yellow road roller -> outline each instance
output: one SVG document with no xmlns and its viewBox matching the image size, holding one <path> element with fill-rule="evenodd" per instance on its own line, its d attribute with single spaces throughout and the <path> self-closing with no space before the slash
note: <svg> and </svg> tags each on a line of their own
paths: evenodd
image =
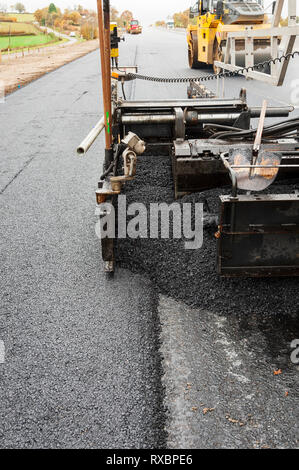
<svg viewBox="0 0 299 470">
<path fill-rule="evenodd" d="M 267 16 L 265 12 L 262 0 L 198 0 L 189 12 L 189 24 L 187 30 L 188 54 L 189 66 L 194 69 L 204 68 L 209 65 L 213 65 L 215 73 L 219 70 L 214 66 L 214 61 L 223 61 L 225 54 L 227 35 L 230 32 L 242 31 L 249 27 L 255 30 L 270 28 L 271 26 Z M 271 58 L 270 44 L 270 37 L 260 37 L 254 40 L 255 63 L 263 62 Z M 245 44 L 244 39 L 236 40 L 235 49 L 237 52 L 235 60 L 237 65 L 244 67 L 245 63 Z M 265 69 L 263 73 L 269 73 Z"/>
</svg>

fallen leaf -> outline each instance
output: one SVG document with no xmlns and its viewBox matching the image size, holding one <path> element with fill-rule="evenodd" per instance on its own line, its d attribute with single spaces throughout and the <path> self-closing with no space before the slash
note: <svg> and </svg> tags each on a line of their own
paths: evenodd
<svg viewBox="0 0 299 470">
<path fill-rule="evenodd" d="M 239 424 L 240 427 L 245 426 L 245 423 L 239 420 L 231 418 L 229 415 L 226 415 L 226 419 L 230 422 L 234 424 Z"/>
<path fill-rule="evenodd" d="M 204 407 L 203 412 L 204 415 L 208 413 L 208 412 L 212 412 L 216 409 L 214 408 L 205 408 Z"/>
<path fill-rule="evenodd" d="M 282 374 L 282 370 L 280 369 L 276 370 L 274 372 L 275 377 L 276 376 Z"/>
<path fill-rule="evenodd" d="M 234 424 L 240 423 L 239 422 L 239 421 L 235 419 L 231 418 L 228 418 L 228 421 Z"/>
<path fill-rule="evenodd" d="M 192 411 L 195 412 L 198 410 L 198 407 L 192 407 Z"/>
<path fill-rule="evenodd" d="M 285 397 L 286 397 L 290 394 L 289 393 L 287 390 L 285 393 Z"/>
</svg>

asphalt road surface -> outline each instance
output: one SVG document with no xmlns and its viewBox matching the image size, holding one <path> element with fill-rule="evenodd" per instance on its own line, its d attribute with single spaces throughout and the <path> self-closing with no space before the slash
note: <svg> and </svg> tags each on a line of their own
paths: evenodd
<svg viewBox="0 0 299 470">
<path fill-rule="evenodd" d="M 76 157 L 75 148 L 102 114 L 100 94 L 99 55 L 96 51 L 43 77 L 8 97 L 0 106 L 1 158 L 0 162 L 1 236 L 0 292 L 1 298 L 0 334 L 0 447 L 142 448 L 159 447 L 181 448 L 254 447 L 298 447 L 298 367 L 290 361 L 290 342 L 298 337 L 298 305 L 284 316 L 276 317 L 271 311 L 264 320 L 253 314 L 242 319 L 242 312 L 227 316 L 218 311 L 195 309 L 161 292 L 145 275 L 119 269 L 112 280 L 104 277 L 99 252 L 99 242 L 95 234 L 94 195 L 103 157 L 103 142 L 100 138 L 85 158 Z M 188 70 L 185 38 L 181 33 L 147 30 L 140 36 L 126 36 L 126 42 L 121 44 L 121 65 L 138 65 L 140 73 L 159 76 L 194 76 L 200 72 Z M 247 87 L 249 104 L 259 105 L 266 96 L 272 105 L 292 103 L 291 87 L 296 77 L 298 61 L 291 64 L 285 87 L 278 89 L 237 77 L 226 81 L 226 96 L 238 96 L 240 87 Z M 126 85 L 127 98 L 186 98 L 186 85 L 171 85 L 137 81 Z M 276 376 L 274 370 L 283 372 Z"/>
</svg>

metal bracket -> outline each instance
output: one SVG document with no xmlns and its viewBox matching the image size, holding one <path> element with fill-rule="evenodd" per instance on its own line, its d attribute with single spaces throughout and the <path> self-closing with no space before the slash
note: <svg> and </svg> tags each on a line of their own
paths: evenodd
<svg viewBox="0 0 299 470">
<path fill-rule="evenodd" d="M 184 112 L 181 107 L 176 107 L 174 108 L 175 120 L 175 138 L 178 139 L 185 139 L 185 119 Z"/>
</svg>

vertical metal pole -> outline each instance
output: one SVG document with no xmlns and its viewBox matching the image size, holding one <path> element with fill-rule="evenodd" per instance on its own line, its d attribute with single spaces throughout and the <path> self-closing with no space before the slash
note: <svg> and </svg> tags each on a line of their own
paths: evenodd
<svg viewBox="0 0 299 470">
<path fill-rule="evenodd" d="M 250 26 L 249 26 L 245 28 L 246 32 L 247 32 L 245 42 L 245 67 L 252 67 L 254 64 L 254 39 L 248 35 L 248 31 L 252 30 L 253 28 Z"/>
<path fill-rule="evenodd" d="M 111 123 L 112 125 L 111 118 L 112 113 L 111 98 L 111 47 L 110 40 L 111 42 L 110 29 L 110 0 L 103 0 L 104 22 L 104 38 L 105 54 L 105 58 L 107 77 L 107 86 L 109 93 L 109 99 L 107 99 L 106 120 L 106 125 L 108 129 L 109 145 L 110 150 L 112 145 Z"/>
<path fill-rule="evenodd" d="M 231 50 L 231 39 L 229 36 L 227 39 L 225 54 L 224 59 L 224 63 L 227 64 L 229 63 L 230 54 Z"/>
<path fill-rule="evenodd" d="M 109 0 L 108 2 L 104 0 L 105 3 L 103 8 L 102 0 L 97 0 L 98 18 L 101 63 L 102 79 L 103 98 L 105 122 L 105 166 L 109 165 L 109 162 L 112 158 L 112 152 L 111 148 L 112 146 L 111 123 L 111 80 L 110 57 L 110 9 Z M 106 29 L 108 29 L 109 35 L 107 39 Z M 107 12 L 107 5 L 108 7 L 108 15 Z"/>
<path fill-rule="evenodd" d="M 236 64 L 236 51 L 235 38 L 231 38 L 231 64 L 235 66 Z"/>
<path fill-rule="evenodd" d="M 284 4 L 284 0 L 276 0 L 274 13 L 273 15 L 271 27 L 278 27 L 280 22 L 282 10 Z"/>
<path fill-rule="evenodd" d="M 278 57 L 279 53 L 278 40 L 278 36 L 272 36 L 271 39 L 271 57 L 274 58 Z M 278 64 L 276 63 L 271 63 L 271 75 L 275 78 L 273 79 L 277 80 Z"/>
<path fill-rule="evenodd" d="M 296 0 L 288 0 L 288 28 L 289 33 L 287 36 L 287 41 L 286 46 L 284 51 L 284 55 L 286 55 L 293 52 L 296 38 L 295 28 L 292 32 L 292 27 L 296 27 Z M 289 60 L 284 60 L 280 66 L 277 82 L 277 86 L 281 86 L 283 84 L 287 69 L 288 68 Z"/>
<path fill-rule="evenodd" d="M 222 90 L 221 97 L 224 98 L 225 96 L 225 77 L 223 77 L 222 80 Z"/>
<path fill-rule="evenodd" d="M 294 26 L 296 26 L 296 0 L 289 0 L 288 7 L 288 25 L 289 27 Z"/>
<path fill-rule="evenodd" d="M 272 19 L 271 27 L 278 27 L 281 17 L 282 9 L 284 4 L 284 0 L 276 0 L 275 7 Z M 271 37 L 271 57 L 273 58 L 278 57 L 279 52 L 278 45 L 278 38 L 277 36 L 275 37 Z M 273 64 L 272 62 L 271 67 L 271 75 L 274 76 L 275 80 L 277 80 L 278 70 L 278 64 Z"/>
<path fill-rule="evenodd" d="M 104 170 L 107 170 L 113 160 L 112 139 L 112 128 L 111 83 L 111 71 L 110 48 L 110 4 L 109 0 L 97 0 L 98 15 L 100 48 L 101 56 L 102 78 L 104 109 L 105 131 L 105 153 Z M 114 272 L 114 238 L 102 238 L 102 256 L 105 263 L 105 272 Z"/>
</svg>

